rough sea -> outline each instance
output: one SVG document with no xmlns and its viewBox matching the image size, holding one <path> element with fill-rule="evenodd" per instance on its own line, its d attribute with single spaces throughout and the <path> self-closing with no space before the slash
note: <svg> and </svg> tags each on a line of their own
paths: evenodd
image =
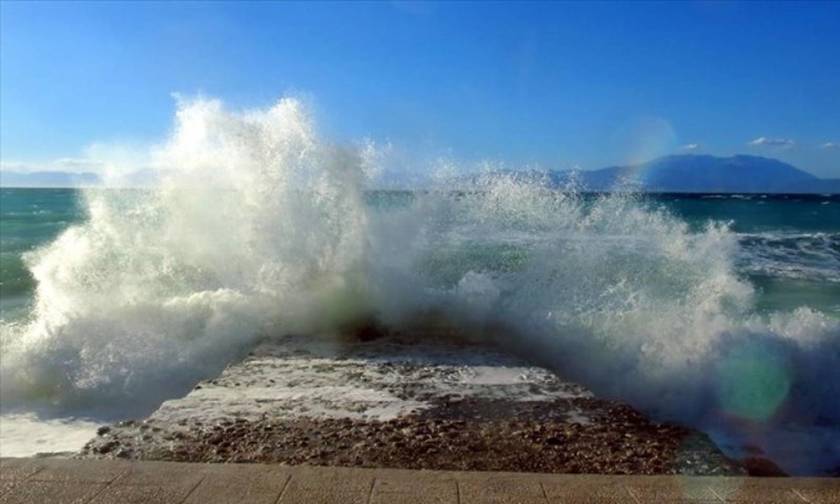
<svg viewBox="0 0 840 504">
<path fill-rule="evenodd" d="M 420 192 L 369 190 L 369 161 L 364 153 L 320 141 L 306 115 L 294 101 L 284 100 L 268 111 L 239 115 L 200 101 L 179 112 L 174 135 L 158 154 L 167 171 L 156 189 L 0 189 L 0 394 L 0 451 L 4 456 L 78 450 L 101 422 L 148 415 L 165 400 L 185 395 L 199 380 L 214 377 L 261 341 L 275 336 L 337 333 L 368 319 L 396 330 L 426 318 L 444 319 L 468 340 L 483 339 L 553 370 L 606 398 L 623 400 L 656 419 L 678 421 L 707 432 L 730 455 L 756 445 L 790 473 L 820 474 L 840 467 L 840 207 L 839 195 L 694 195 L 582 194 L 498 175 L 464 187 L 446 179 Z"/>
</svg>

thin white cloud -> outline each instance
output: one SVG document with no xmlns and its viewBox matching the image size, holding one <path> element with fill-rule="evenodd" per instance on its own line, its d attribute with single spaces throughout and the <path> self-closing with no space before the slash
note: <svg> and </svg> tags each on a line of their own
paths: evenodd
<svg viewBox="0 0 840 504">
<path fill-rule="evenodd" d="M 72 173 L 76 174 L 83 173 L 101 173 L 104 167 L 104 163 L 100 160 L 85 158 L 60 158 L 44 161 L 0 161 L 0 170 L 5 171 L 12 171 L 24 173 L 29 173 L 43 171 Z"/>
<path fill-rule="evenodd" d="M 158 174 L 149 146 L 113 143 L 94 143 L 85 148 L 78 157 L 66 157 L 43 160 L 0 160 L 0 171 L 11 173 L 59 172 L 70 175 L 92 174 L 109 185 L 120 186 L 143 186 L 152 184 L 157 180 Z"/>
<path fill-rule="evenodd" d="M 690 144 L 686 144 L 681 147 L 682 150 L 690 151 L 694 151 L 700 148 L 700 144 L 696 143 L 688 143 Z"/>
<path fill-rule="evenodd" d="M 795 141 L 791 139 L 785 138 L 770 138 L 762 136 L 755 139 L 747 143 L 749 146 L 758 147 L 767 147 L 780 148 L 784 149 L 793 147 L 795 145 Z"/>
<path fill-rule="evenodd" d="M 840 148 L 840 142 L 834 142 L 831 141 L 823 143 L 820 147 L 820 148 L 825 149 L 836 149 Z"/>
<path fill-rule="evenodd" d="M 28 164 L 20 162 L 14 161 L 0 161 L 0 170 L 5 171 L 26 171 L 27 165 Z"/>
</svg>

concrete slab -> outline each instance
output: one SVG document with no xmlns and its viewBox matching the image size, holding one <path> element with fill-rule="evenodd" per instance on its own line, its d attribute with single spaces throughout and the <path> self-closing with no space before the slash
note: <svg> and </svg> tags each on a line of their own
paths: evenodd
<svg viewBox="0 0 840 504">
<path fill-rule="evenodd" d="M 722 478 L 722 480 L 709 482 L 708 486 L 720 500 L 728 502 L 748 503 L 801 504 L 808 502 L 792 490 L 794 486 L 790 479 L 768 479 Z"/>
<path fill-rule="evenodd" d="M 205 470 L 211 466 L 207 464 L 184 464 L 173 462 L 133 462 L 128 464 L 128 468 L 113 484 L 122 486 L 127 485 L 133 486 L 142 485 L 177 486 L 193 486 L 203 479 Z M 74 460 L 73 465 L 79 470 L 87 461 Z"/>
<path fill-rule="evenodd" d="M 424 471 L 417 471 L 412 475 L 412 471 L 405 471 L 404 474 L 385 475 L 376 477 L 371 500 L 371 504 L 388 504 L 395 502 L 410 504 L 458 504 L 458 486 L 455 478 L 447 478 L 444 473 L 424 474 Z"/>
<path fill-rule="evenodd" d="M 128 468 L 101 493 L 92 500 L 91 504 L 157 504 L 182 503 L 199 485 L 205 478 L 204 470 L 206 464 L 181 464 L 169 462 L 134 462 L 128 464 Z M 84 461 L 72 461 L 80 467 Z"/>
<path fill-rule="evenodd" d="M 452 497 L 457 498 L 458 494 L 458 486 L 455 480 L 447 481 L 436 481 L 431 479 L 425 480 L 414 480 L 386 477 L 377 477 L 374 489 L 375 493 L 389 494 L 390 493 L 399 493 L 403 494 L 408 493 L 434 495 L 443 498 L 448 498 Z"/>
<path fill-rule="evenodd" d="M 804 488 L 797 486 L 796 490 L 797 494 L 801 496 L 809 502 L 813 504 L 835 504 L 840 503 L 840 485 L 836 485 L 832 487 L 816 488 Z"/>
<path fill-rule="evenodd" d="M 349 477 L 345 475 L 338 474 L 327 471 L 322 475 L 315 471 L 308 470 L 302 473 L 295 473 L 287 488 L 289 492 L 301 490 L 302 491 L 318 491 L 324 489 L 328 485 L 331 489 L 347 493 L 359 493 L 370 494 L 372 490 L 374 482 L 374 478 L 373 474 L 359 477 Z"/>
<path fill-rule="evenodd" d="M 31 475 L 30 479 L 38 481 L 55 482 L 75 482 L 110 483 L 130 470 L 132 464 L 122 461 L 93 460 L 82 464 L 68 464 L 62 459 L 44 459 L 39 462 L 40 470 Z"/>
<path fill-rule="evenodd" d="M 307 490 L 291 488 L 284 493 L 279 502 L 282 504 L 333 504 L 337 503 L 356 504 L 367 504 L 370 498 L 370 492 L 361 492 L 324 487 L 319 489 Z"/>
<path fill-rule="evenodd" d="M 534 479 L 519 479 L 509 476 L 502 477 L 491 477 L 484 479 L 472 479 L 468 481 L 458 483 L 460 499 L 459 503 L 478 503 L 511 504 L 515 503 L 524 504 L 547 504 L 548 502 L 545 492 L 540 482 Z"/>
<path fill-rule="evenodd" d="M 403 504 L 458 504 L 457 498 L 445 498 L 435 495 L 413 494 L 399 494 L 375 493 L 371 498 L 370 504 L 392 504 L 396 503 Z"/>
<path fill-rule="evenodd" d="M 695 482 L 691 479 L 672 478 L 670 479 L 642 480 L 637 483 L 631 482 L 625 485 L 629 492 L 635 499 L 641 502 L 656 502 L 680 500 L 693 502 L 712 501 L 719 501 L 719 498 L 705 482 Z"/>
<path fill-rule="evenodd" d="M 507 476 L 495 478 L 494 477 L 458 483 L 462 495 L 474 494 L 487 496 L 500 495 L 516 495 L 545 497 L 545 492 L 540 482 L 536 480 L 522 479 Z"/>
<path fill-rule="evenodd" d="M 202 473 L 204 477 L 201 484 L 189 495 L 184 504 L 203 504 L 209 502 L 243 503 L 258 504 L 273 504 L 278 501 L 290 478 L 290 474 L 286 471 L 268 466 L 247 466 L 223 464 L 203 468 Z"/>
<path fill-rule="evenodd" d="M 265 504 L 467 504 L 474 503 L 503 504 L 578 504 L 591 503 L 640 504 L 664 502 L 671 504 L 752 503 L 800 503 L 824 504 L 840 502 L 840 479 L 802 478 L 715 478 L 711 477 L 570 475 L 428 471 L 297 466 L 183 464 L 179 463 L 42 459 L 3 459 L 1 467 L 0 504 L 78 503 L 87 504 L 159 503 L 164 504 L 217 504 L 240 503 Z"/>
<path fill-rule="evenodd" d="M 0 504 L 48 503 L 53 504 L 82 504 L 88 502 L 103 490 L 105 484 L 99 484 L 76 482 L 58 482 L 29 481 L 16 486 L 0 498 Z"/>
<path fill-rule="evenodd" d="M 16 486 L 21 483 L 22 480 L 3 479 L 5 480 L 0 480 L 0 498 L 9 491 Z"/>
<path fill-rule="evenodd" d="M 195 488 L 180 486 L 140 485 L 115 485 L 106 488 L 92 500 L 89 504 L 181 504 Z M 39 501 L 25 501 L 34 503 Z M 215 501 L 220 503 L 225 501 Z"/>
<path fill-rule="evenodd" d="M 0 480 L 8 480 L 25 479 L 43 468 L 43 462 L 38 459 L 14 458 L 2 458 L 0 461 Z"/>
<path fill-rule="evenodd" d="M 0 461 L 0 497 L 4 496 L 21 482 L 44 468 L 35 460 L 29 459 L 3 458 Z"/>
<path fill-rule="evenodd" d="M 631 503 L 636 501 L 626 485 L 626 480 L 620 477 L 615 479 L 585 475 L 574 477 L 564 476 L 555 480 L 548 480 L 542 483 L 547 496 L 551 502 L 577 502 L 592 499 L 599 499 L 599 501 L 620 502 L 627 502 Z"/>
</svg>

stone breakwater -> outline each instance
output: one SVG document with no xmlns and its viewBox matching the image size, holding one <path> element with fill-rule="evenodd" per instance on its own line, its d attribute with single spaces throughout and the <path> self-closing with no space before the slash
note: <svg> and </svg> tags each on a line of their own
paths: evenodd
<svg viewBox="0 0 840 504">
<path fill-rule="evenodd" d="M 117 458 L 203 462 L 252 462 L 420 469 L 478 470 L 622 474 L 670 474 L 735 475 L 747 472 L 741 465 L 726 458 L 704 434 L 678 425 L 655 423 L 626 405 L 599 399 L 581 386 L 563 380 L 555 374 L 489 348 L 464 344 L 419 342 L 410 339 L 381 338 L 370 341 L 344 341 L 334 338 L 290 337 L 261 344 L 243 361 L 228 367 L 218 378 L 200 383 L 186 397 L 166 402 L 148 418 L 103 427 L 79 455 L 88 458 Z"/>
</svg>

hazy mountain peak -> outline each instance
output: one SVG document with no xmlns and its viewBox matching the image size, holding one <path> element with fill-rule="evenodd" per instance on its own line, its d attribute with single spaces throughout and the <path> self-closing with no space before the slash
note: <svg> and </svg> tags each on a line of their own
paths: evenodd
<svg viewBox="0 0 840 504">
<path fill-rule="evenodd" d="M 577 174 L 585 189 L 597 191 L 607 191 L 627 184 L 645 191 L 658 192 L 704 192 L 708 193 L 755 192 L 768 193 L 791 192 L 840 192 L 840 182 L 833 180 L 824 180 L 777 159 L 741 154 L 725 157 L 702 154 L 668 155 L 637 165 L 611 167 Z"/>
</svg>

